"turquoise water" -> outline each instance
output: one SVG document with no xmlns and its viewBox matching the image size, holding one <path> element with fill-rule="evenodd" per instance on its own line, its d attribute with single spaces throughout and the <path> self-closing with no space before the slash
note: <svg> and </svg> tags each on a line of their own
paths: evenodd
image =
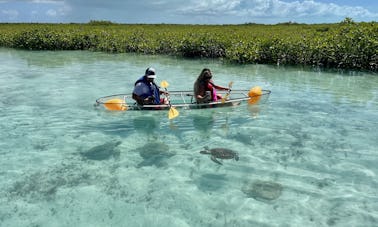
<svg viewBox="0 0 378 227">
<path fill-rule="evenodd" d="M 0 226 L 375 226 L 378 222 L 378 79 L 377 75 L 355 72 L 338 73 L 260 65 L 235 66 L 207 60 L 185 60 L 159 56 L 117 55 L 87 52 L 37 52 L 0 49 Z M 234 89 L 248 89 L 257 85 L 273 92 L 258 105 L 199 110 L 180 110 L 180 116 L 172 121 L 167 120 L 167 112 L 110 112 L 92 107 L 95 100 L 102 96 L 131 92 L 133 84 L 148 66 L 156 67 L 158 76 L 157 81 L 166 80 L 170 83 L 168 90 L 189 90 L 203 67 L 212 68 L 216 83 L 227 87 L 228 81 L 234 81 Z M 211 161 L 210 156 L 198 153 L 205 148 L 227 148 L 238 152 L 239 160 L 223 160 L 221 166 Z"/>
</svg>

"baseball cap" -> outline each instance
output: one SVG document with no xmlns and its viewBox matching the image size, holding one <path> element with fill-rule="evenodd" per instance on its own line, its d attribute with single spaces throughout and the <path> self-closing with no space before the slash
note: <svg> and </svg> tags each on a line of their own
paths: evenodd
<svg viewBox="0 0 378 227">
<path fill-rule="evenodd" d="M 148 69 L 147 67 L 145 74 L 147 77 L 148 78 L 154 78 L 155 80 L 156 76 L 155 69 L 151 67 L 149 67 Z"/>
</svg>

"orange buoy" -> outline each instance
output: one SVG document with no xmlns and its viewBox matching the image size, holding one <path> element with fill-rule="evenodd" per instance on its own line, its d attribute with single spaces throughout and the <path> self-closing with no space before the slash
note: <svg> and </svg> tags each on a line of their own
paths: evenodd
<svg viewBox="0 0 378 227">
<path fill-rule="evenodd" d="M 121 99 L 109 99 L 111 100 L 107 100 L 104 104 L 104 105 L 107 110 L 118 111 L 123 111 L 127 110 L 127 107 L 125 102 Z"/>
<path fill-rule="evenodd" d="M 248 103 L 252 105 L 257 103 L 260 99 L 262 94 L 262 90 L 261 87 L 257 86 L 254 87 L 249 90 L 248 95 L 251 98 L 248 101 Z"/>
</svg>

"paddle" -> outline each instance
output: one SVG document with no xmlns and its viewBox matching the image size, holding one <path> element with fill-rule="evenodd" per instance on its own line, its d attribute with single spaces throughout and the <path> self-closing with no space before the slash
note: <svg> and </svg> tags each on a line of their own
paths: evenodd
<svg viewBox="0 0 378 227">
<path fill-rule="evenodd" d="M 170 101 L 170 97 L 171 96 L 167 95 L 168 101 L 170 108 L 168 113 L 168 117 L 170 120 L 178 116 L 179 116 L 179 112 L 173 107 L 172 106 Z M 169 83 L 167 81 L 163 80 L 160 85 L 160 86 L 164 88 L 167 93 L 167 88 L 169 85 Z"/>
<path fill-rule="evenodd" d="M 229 97 L 233 83 L 233 81 L 229 82 L 228 86 L 229 90 L 226 94 L 225 97 L 224 96 L 221 100 L 222 103 L 225 103 L 226 99 Z"/>
<path fill-rule="evenodd" d="M 128 107 L 126 103 L 125 98 L 124 99 L 124 100 L 117 98 L 108 100 L 104 103 L 104 107 L 108 110 L 115 111 L 124 111 L 128 110 Z"/>
</svg>

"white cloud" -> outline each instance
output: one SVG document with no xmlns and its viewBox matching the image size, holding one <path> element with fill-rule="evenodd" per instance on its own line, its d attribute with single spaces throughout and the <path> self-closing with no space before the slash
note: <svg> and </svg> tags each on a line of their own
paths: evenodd
<svg viewBox="0 0 378 227">
<path fill-rule="evenodd" d="M 50 9 L 48 11 L 47 9 L 46 15 L 50 17 L 56 17 L 57 15 L 57 14 L 56 10 Z"/>
<path fill-rule="evenodd" d="M 239 0 L 195 0 L 189 5 L 191 6 L 185 6 L 180 9 L 178 9 L 182 12 L 191 14 L 212 15 L 220 13 L 223 13 L 232 14 L 237 7 L 240 6 L 241 1 Z M 182 4 L 185 5 L 187 4 Z"/>
<path fill-rule="evenodd" d="M 2 10 L 1 13 L 2 14 L 10 20 L 14 20 L 14 19 L 18 18 L 19 14 L 20 13 L 16 10 Z"/>
<path fill-rule="evenodd" d="M 378 13 L 373 13 L 362 7 L 342 6 L 332 3 L 324 3 L 311 0 L 288 2 L 280 0 L 202 0 L 193 0 L 191 6 L 184 6 L 179 10 L 183 13 L 195 15 L 213 15 L 217 14 L 253 17 L 288 17 L 323 16 L 359 17 L 378 17 Z"/>
</svg>

